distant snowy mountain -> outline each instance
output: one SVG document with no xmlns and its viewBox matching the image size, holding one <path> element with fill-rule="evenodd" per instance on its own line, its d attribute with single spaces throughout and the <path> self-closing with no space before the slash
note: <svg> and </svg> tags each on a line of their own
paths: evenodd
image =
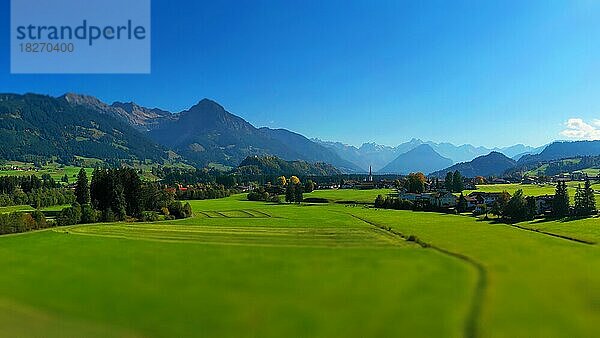
<svg viewBox="0 0 600 338">
<path fill-rule="evenodd" d="M 422 172 L 426 174 L 447 167 L 452 164 L 452 160 L 442 156 L 435 151 L 429 144 L 423 144 L 405 153 L 401 154 L 378 172 L 383 173 L 406 174 L 413 172 Z"/>
<path fill-rule="evenodd" d="M 438 143 L 414 138 L 395 147 L 373 143 L 365 143 L 359 148 L 338 142 L 323 141 L 318 139 L 312 140 L 336 152 L 339 156 L 345 160 L 353 163 L 365 170 L 371 166 L 377 172 L 399 156 L 421 145 L 426 144 L 430 146 L 434 151 L 443 157 L 449 158 L 454 163 L 468 162 L 477 157 L 486 155 L 493 151 L 501 153 L 516 160 L 525 155 L 536 154 L 542 151 L 545 146 L 537 148 L 521 144 L 511 146 L 502 148 L 489 148 L 481 146 L 475 146 L 468 144 L 457 146 L 448 142 Z"/>
</svg>

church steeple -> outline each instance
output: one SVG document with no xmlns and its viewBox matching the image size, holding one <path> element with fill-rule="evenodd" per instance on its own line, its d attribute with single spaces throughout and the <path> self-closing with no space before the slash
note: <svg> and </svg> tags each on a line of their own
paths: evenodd
<svg viewBox="0 0 600 338">
<path fill-rule="evenodd" d="M 368 181 L 371 182 L 373 181 L 372 171 L 372 167 L 370 165 L 369 167 L 369 172 Z"/>
</svg>

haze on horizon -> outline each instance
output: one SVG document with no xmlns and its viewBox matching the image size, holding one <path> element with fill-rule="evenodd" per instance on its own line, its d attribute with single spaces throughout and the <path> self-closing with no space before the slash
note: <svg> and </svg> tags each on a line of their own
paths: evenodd
<svg viewBox="0 0 600 338">
<path fill-rule="evenodd" d="M 153 0 L 152 35 L 152 75 L 9 75 L 9 53 L 0 54 L 0 92 L 32 92 L 58 96 L 70 91 L 92 95 L 106 102 L 123 101 L 177 112 L 188 108 L 204 97 L 214 99 L 231 112 L 244 118 L 256 126 L 284 128 L 312 137 L 355 145 L 370 142 L 395 146 L 412 138 L 489 147 L 502 147 L 520 143 L 536 147 L 558 139 L 600 139 L 600 43 L 600 3 L 589 1 L 544 1 L 428 2 L 309 1 L 298 3 L 268 1 L 236 2 L 179 1 L 177 6 L 165 0 Z M 0 18 L 9 21 L 8 1 L 0 4 Z M 0 43 L 9 44 L 6 24 L 1 28 Z"/>
</svg>

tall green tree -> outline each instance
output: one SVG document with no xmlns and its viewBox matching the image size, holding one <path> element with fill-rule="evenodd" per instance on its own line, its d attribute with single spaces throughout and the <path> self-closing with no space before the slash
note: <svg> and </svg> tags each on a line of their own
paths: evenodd
<svg viewBox="0 0 600 338">
<path fill-rule="evenodd" d="M 311 180 L 310 179 L 306 181 L 304 185 L 304 192 L 308 193 L 312 192 L 315 188 L 315 183 Z"/>
<path fill-rule="evenodd" d="M 452 172 L 448 172 L 445 177 L 444 186 L 447 191 L 452 192 L 454 191 L 453 177 L 453 173 Z"/>
<path fill-rule="evenodd" d="M 578 186 L 575 197 L 575 204 L 574 208 L 575 210 L 575 214 L 581 216 L 587 216 L 595 214 L 597 212 L 594 191 L 589 180 L 590 179 L 586 179 L 584 187 Z"/>
<path fill-rule="evenodd" d="M 584 190 L 581 186 L 580 183 L 576 189 L 576 192 L 574 198 L 574 211 L 575 215 L 585 215 L 585 203 Z"/>
<path fill-rule="evenodd" d="M 468 205 L 468 203 L 464 195 L 461 193 L 459 197 L 457 205 L 456 210 L 460 213 L 467 211 Z"/>
<path fill-rule="evenodd" d="M 111 208 L 114 213 L 117 220 L 124 220 L 127 214 L 126 209 L 127 211 L 127 204 L 124 192 L 124 189 L 120 182 L 116 182 L 111 191 Z"/>
<path fill-rule="evenodd" d="M 552 210 L 553 214 L 557 217 L 564 217 L 569 215 L 570 209 L 570 203 L 568 191 L 567 187 L 565 182 L 561 182 L 559 181 L 556 187 Z"/>
<path fill-rule="evenodd" d="M 289 203 L 291 203 L 295 201 L 295 190 L 294 192 L 295 185 L 293 184 L 289 184 L 286 186 L 285 197 L 285 201 Z"/>
<path fill-rule="evenodd" d="M 464 186 L 463 177 L 459 171 L 457 169 L 452 175 L 452 191 L 455 192 L 461 192 L 464 190 Z"/>
<path fill-rule="evenodd" d="M 303 200 L 303 187 L 301 183 L 299 183 L 295 185 L 294 192 L 294 201 L 297 203 L 301 203 Z"/>
<path fill-rule="evenodd" d="M 525 197 L 522 189 L 518 189 L 515 193 L 510 199 L 507 204 L 504 210 L 503 214 L 504 218 L 508 220 L 513 223 L 527 220 L 532 218 L 531 203 L 527 201 Z M 535 208 L 535 203 L 533 205 Z"/>
<path fill-rule="evenodd" d="M 597 213 L 596 203 L 594 191 L 588 178 L 586 178 L 586 180 L 584 184 L 584 202 L 585 210 L 587 215 L 591 215 Z"/>
<path fill-rule="evenodd" d="M 503 191 L 500 195 L 492 205 L 490 212 L 495 215 L 498 216 L 502 217 L 507 205 L 510 200 L 511 196 L 510 195 L 507 191 Z"/>
<path fill-rule="evenodd" d="M 90 189 L 89 185 L 86 171 L 82 167 L 78 174 L 75 190 L 76 201 L 81 205 L 90 204 L 91 199 L 90 196 Z"/>
</svg>

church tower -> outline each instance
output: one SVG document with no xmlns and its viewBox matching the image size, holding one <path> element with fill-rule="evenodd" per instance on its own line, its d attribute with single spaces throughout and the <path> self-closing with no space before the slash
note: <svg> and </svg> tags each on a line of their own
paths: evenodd
<svg viewBox="0 0 600 338">
<path fill-rule="evenodd" d="M 370 165 L 369 170 L 369 172 L 368 181 L 371 182 L 373 181 L 372 171 L 372 167 Z"/>
</svg>

